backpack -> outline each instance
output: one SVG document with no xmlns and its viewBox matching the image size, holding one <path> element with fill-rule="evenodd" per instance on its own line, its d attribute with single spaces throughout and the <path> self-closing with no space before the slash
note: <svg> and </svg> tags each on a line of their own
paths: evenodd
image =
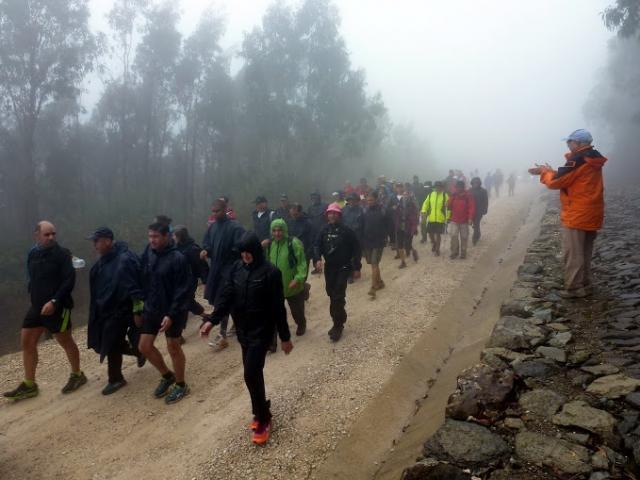
<svg viewBox="0 0 640 480">
<path fill-rule="evenodd" d="M 293 237 L 288 237 L 287 240 L 288 256 L 288 260 L 289 266 L 292 270 L 297 266 L 298 260 L 295 254 L 293 246 Z M 271 244 L 268 245 L 267 252 L 267 257 L 270 258 Z"/>
</svg>

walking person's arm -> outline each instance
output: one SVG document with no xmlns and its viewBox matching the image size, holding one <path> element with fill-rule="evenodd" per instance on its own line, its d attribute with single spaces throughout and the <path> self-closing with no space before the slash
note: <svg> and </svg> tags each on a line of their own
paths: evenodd
<svg viewBox="0 0 640 480">
<path fill-rule="evenodd" d="M 42 307 L 41 314 L 44 315 L 52 315 L 55 310 L 55 304 L 70 296 L 75 284 L 75 279 L 76 275 L 73 266 L 71 252 L 65 251 L 65 256 L 60 265 L 61 273 L 61 281 L 56 292 L 50 300 Z"/>
</svg>

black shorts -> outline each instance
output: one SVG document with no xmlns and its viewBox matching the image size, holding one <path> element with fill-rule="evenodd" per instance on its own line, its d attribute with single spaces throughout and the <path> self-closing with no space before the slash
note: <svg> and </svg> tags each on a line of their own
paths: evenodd
<svg viewBox="0 0 640 480">
<path fill-rule="evenodd" d="M 143 321 L 140 333 L 143 334 L 149 334 L 157 336 L 161 327 L 162 319 L 165 317 L 147 313 L 143 313 Z M 188 311 L 179 313 L 175 318 L 172 318 L 172 325 L 164 332 L 166 337 L 171 338 L 179 338 L 186 326 Z"/>
<path fill-rule="evenodd" d="M 429 222 L 427 225 L 426 229 L 428 233 L 441 234 L 443 234 L 445 230 L 445 225 L 446 224 L 442 223 Z"/>
<path fill-rule="evenodd" d="M 22 328 L 45 328 L 51 333 L 62 333 L 71 330 L 71 324 L 70 309 L 64 308 L 60 306 L 56 306 L 55 312 L 51 315 L 41 315 L 41 309 L 31 306 L 27 313 L 23 322 Z"/>
</svg>

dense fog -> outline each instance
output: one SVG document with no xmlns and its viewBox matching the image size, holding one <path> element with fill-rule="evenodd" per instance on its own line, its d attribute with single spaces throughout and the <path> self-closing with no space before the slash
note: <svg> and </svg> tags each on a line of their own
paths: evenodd
<svg viewBox="0 0 640 480">
<path fill-rule="evenodd" d="M 598 149 L 610 159 L 604 174 L 613 179 L 637 175 L 636 142 L 640 127 L 639 1 L 589 0 L 518 2 L 507 0 L 408 1 L 326 0 L 274 1 L 134 0 L 0 0 L 0 223 L 3 227 L 0 288 L 0 305 L 8 315 L 3 322 L 16 323 L 26 303 L 24 264 L 35 222 L 45 217 L 57 224 L 61 242 L 83 257 L 92 258 L 91 246 L 82 238 L 97 225 L 108 225 L 137 249 L 144 246 L 145 226 L 161 212 L 190 227 L 197 238 L 204 231 L 211 201 L 226 194 L 242 221 L 248 218 L 255 195 L 266 195 L 274 204 L 281 192 L 306 205 L 312 190 L 326 195 L 364 177 L 373 183 L 378 175 L 409 182 L 414 174 L 425 180 L 442 179 L 451 168 L 484 174 L 497 168 L 526 178 L 526 168 L 535 162 L 561 165 L 566 147 L 561 139 L 577 128 L 591 129 Z"/>
</svg>

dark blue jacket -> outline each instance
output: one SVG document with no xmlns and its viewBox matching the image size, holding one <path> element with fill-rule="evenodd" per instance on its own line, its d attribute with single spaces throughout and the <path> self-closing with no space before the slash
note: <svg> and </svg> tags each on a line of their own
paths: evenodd
<svg viewBox="0 0 640 480">
<path fill-rule="evenodd" d="M 261 216 L 258 216 L 258 212 L 254 210 L 252 214 L 253 226 L 253 230 L 261 242 L 267 239 L 271 239 L 271 229 L 270 229 L 272 220 L 276 218 L 275 213 L 271 210 L 267 209 Z"/>
<path fill-rule="evenodd" d="M 244 233 L 243 227 L 235 221 L 224 218 L 210 225 L 204 237 L 202 246 L 207 252 L 210 263 L 209 274 L 206 283 L 205 294 L 204 296 L 212 306 L 215 302 L 216 296 L 219 289 L 223 283 L 235 261 L 240 258 L 236 245 Z"/>
<path fill-rule="evenodd" d="M 188 310 L 192 298 L 190 294 L 192 284 L 190 267 L 185 256 L 180 253 L 173 244 L 169 244 L 164 250 L 158 252 L 150 248 L 147 257 L 142 266 L 142 279 L 144 295 L 144 315 L 159 317 L 169 316 L 173 318 Z"/>
<path fill-rule="evenodd" d="M 298 238 L 303 243 L 306 258 L 311 259 L 313 255 L 313 246 L 315 235 L 313 226 L 307 216 L 303 214 L 298 219 L 290 218 L 287 222 L 289 236 Z"/>
<path fill-rule="evenodd" d="M 100 354 L 100 362 L 118 342 L 122 343 L 129 329 L 134 328 L 133 319 L 133 302 L 143 300 L 143 293 L 140 274 L 140 261 L 136 254 L 129 250 L 127 244 L 123 242 L 116 242 L 112 251 L 101 257 L 92 267 L 90 273 L 90 307 L 87 337 L 87 346 Z"/>
</svg>

